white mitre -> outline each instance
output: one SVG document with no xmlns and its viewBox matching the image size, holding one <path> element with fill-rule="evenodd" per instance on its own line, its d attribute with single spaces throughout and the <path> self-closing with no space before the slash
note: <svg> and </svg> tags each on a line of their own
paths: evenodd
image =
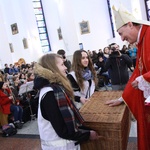
<svg viewBox="0 0 150 150">
<path fill-rule="evenodd" d="M 121 27 L 129 22 L 137 23 L 139 24 L 150 25 L 150 21 L 142 20 L 137 20 L 126 8 L 121 5 L 119 9 L 118 8 L 118 12 L 115 8 L 115 6 L 112 7 L 115 21 L 116 28 L 117 30 Z"/>
</svg>

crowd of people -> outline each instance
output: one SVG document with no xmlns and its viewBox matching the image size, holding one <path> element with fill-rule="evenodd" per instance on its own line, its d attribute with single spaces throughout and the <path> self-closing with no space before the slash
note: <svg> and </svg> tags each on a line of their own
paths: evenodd
<svg viewBox="0 0 150 150">
<path fill-rule="evenodd" d="M 28 83 L 29 82 L 33 82 L 34 78 L 33 65 L 33 63 L 29 64 L 24 64 L 23 62 L 23 64 L 19 66 L 10 64 L 8 67 L 8 64 L 5 64 L 5 68 L 0 72 L 0 126 L 2 126 L 6 125 L 10 123 L 13 123 L 17 129 L 21 129 L 23 127 L 24 121 L 26 121 L 25 117 L 24 119 L 25 114 L 24 109 L 30 103 L 27 98 L 27 97 L 29 93 L 28 92 L 22 93 L 24 94 L 19 94 L 20 87 L 24 84 Z"/>
<path fill-rule="evenodd" d="M 123 90 L 129 78 L 128 71 L 128 67 L 132 65 L 132 59 L 126 54 L 121 52 L 118 47 L 117 43 L 113 43 L 107 47 L 105 47 L 103 51 L 99 50 L 99 53 L 94 52 L 82 50 L 78 50 L 74 52 L 72 62 L 67 60 L 65 51 L 62 49 L 58 50 L 57 54 L 62 58 L 63 62 L 66 67 L 65 72 L 67 79 L 71 84 L 71 88 L 73 89 L 74 101 L 74 106 L 78 109 L 88 101 L 90 97 L 100 85 L 99 82 L 100 82 L 99 77 L 104 76 L 103 81 L 105 85 L 112 87 L 112 90 Z M 24 111 L 24 106 L 26 106 L 26 100 L 28 100 L 28 95 L 25 94 L 25 98 L 19 94 L 20 86 L 29 82 L 34 81 L 36 77 L 40 73 L 35 73 L 34 67 L 34 63 L 28 64 L 23 63 L 19 65 L 5 64 L 5 69 L 1 70 L 0 77 L 1 77 L 0 82 L 0 104 L 1 108 L 0 111 L 1 115 L 0 120 L 1 126 L 5 125 L 9 123 L 11 117 L 11 120 L 14 124 L 16 128 L 21 129 L 24 121 L 23 117 Z M 39 88 L 36 87 L 34 82 L 34 90 L 39 92 Z M 113 54 L 117 55 L 111 60 Z M 117 75 L 117 80 L 115 79 Z M 15 103 L 13 102 L 15 98 Z M 8 105 L 6 109 L 6 104 Z M 38 104 L 33 103 L 36 105 Z"/>
<path fill-rule="evenodd" d="M 149 89 L 150 76 L 149 75 L 150 66 L 149 57 L 150 23 L 146 21 L 140 21 L 133 17 L 124 7 L 120 7 L 118 11 L 114 10 L 116 28 L 123 41 L 127 40 L 130 44 L 127 49 L 124 45 L 121 51 L 116 43 L 112 43 L 109 47 L 105 47 L 103 53 L 101 50 L 98 54 L 94 51 L 90 51 L 78 50 L 74 52 L 71 72 L 67 72 L 67 68 L 64 64 L 61 56 L 54 54 L 47 54 L 41 57 L 37 65 L 35 70 L 38 76 L 34 83 L 38 83 L 37 87 L 40 91 L 39 106 L 38 123 L 40 134 L 42 149 L 60 149 L 64 150 L 71 149 L 78 150 L 82 141 L 92 140 L 96 140 L 100 138 L 100 136 L 97 132 L 90 129 L 86 129 L 83 125 L 83 120 L 78 110 L 75 102 L 81 103 L 82 106 L 87 102 L 92 93 L 91 88 L 96 88 L 96 73 L 99 74 L 102 69 L 94 70 L 99 64 L 97 61 L 104 61 L 104 72 L 107 72 L 112 84 L 113 90 L 123 90 L 123 95 L 118 99 L 106 101 L 106 105 L 111 107 L 119 105 L 123 103 L 127 104 L 131 112 L 137 121 L 138 149 L 141 150 L 150 150 L 150 123 L 149 119 L 150 113 L 150 103 L 145 102 L 145 99 L 150 96 Z M 132 71 L 131 65 L 133 65 L 134 71 L 129 79 L 128 68 Z M 136 42 L 137 48 L 130 45 L 135 44 Z M 53 113 L 59 115 L 58 119 Z M 51 109 L 46 108 L 48 105 Z M 83 130 L 79 130 L 81 126 Z M 70 82 L 68 82 L 67 77 L 68 77 Z M 124 72 L 125 76 L 121 73 Z M 114 80 L 116 76 L 117 80 Z M 55 143 L 60 143 L 59 145 Z"/>
<path fill-rule="evenodd" d="M 24 103 L 26 107 L 25 101 L 23 101 L 21 95 L 19 95 L 20 86 L 29 82 L 33 81 L 35 91 L 40 91 L 38 96 L 39 102 L 40 107 L 35 106 L 37 110 L 38 122 L 40 137 L 43 141 L 41 142 L 43 150 L 52 145 L 47 144 L 47 138 L 51 141 L 51 137 L 52 133 L 55 133 L 55 137 L 57 142 L 65 141 L 66 144 L 62 146 L 69 148 L 73 147 L 77 148 L 83 141 L 100 139 L 100 135 L 94 131 L 90 129 L 83 126 L 83 119 L 79 113 L 79 109 L 88 101 L 90 97 L 100 86 L 100 77 L 104 76 L 103 80 L 104 84 L 102 86 L 106 85 L 112 87 L 112 90 L 124 90 L 125 87 L 129 79 L 129 68 L 134 69 L 133 60 L 129 54 L 128 49 L 124 50 L 120 50 L 118 45 L 115 43 L 113 43 L 98 52 L 94 51 L 94 52 L 87 50 L 77 50 L 74 52 L 72 62 L 67 59 L 65 51 L 62 49 L 58 50 L 57 54 L 48 54 L 41 57 L 39 63 L 29 64 L 24 64 L 24 62 L 21 66 L 11 65 L 5 64 L 5 67 L 3 71 L 1 71 L 0 94 L 0 103 L 1 109 L 0 111 L 1 115 L 0 120 L 1 126 L 8 124 L 10 117 L 16 128 L 20 129 L 23 127 L 23 123 Z M 46 135 L 44 126 L 48 127 L 49 131 Z M 66 120 L 66 117 L 74 118 L 69 121 Z M 8 103 L 7 110 L 9 109 L 9 111 L 6 111 L 6 103 Z M 17 101 L 14 104 L 14 96 Z M 6 97 L 7 101 L 2 97 Z M 75 127 L 78 126 L 79 130 Z M 49 121 L 52 124 L 48 124 Z M 28 100 L 27 96 L 25 99 Z"/>
<path fill-rule="evenodd" d="M 111 86 L 112 88 L 112 90 L 123 90 L 129 79 L 129 71 L 133 72 L 136 59 L 136 53 L 135 51 L 138 49 L 135 47 L 134 46 L 132 50 L 131 48 L 131 44 L 129 44 L 130 46 L 129 50 L 126 45 L 123 45 L 123 47 L 120 51 L 119 45 L 115 43 L 111 43 L 111 44 L 103 49 L 103 51 L 100 49 L 98 53 L 95 50 L 94 52 L 89 50 L 88 52 L 91 58 L 95 68 L 96 69 L 98 78 L 99 78 L 99 83 L 98 86 L 100 86 L 100 87 L 105 85 L 107 86 Z M 133 58 L 131 53 L 133 53 L 130 51 L 134 51 L 134 59 Z M 102 80 L 100 80 L 101 79 L 102 77 Z"/>
<path fill-rule="evenodd" d="M 97 76 L 98 74 L 96 65 L 98 61 L 98 54 L 95 53 L 95 59 L 93 62 L 92 56 L 89 51 L 81 50 L 76 50 L 73 55 L 72 64 L 66 58 L 64 50 L 59 50 L 57 54 L 53 53 L 42 56 L 36 64 L 34 70 L 35 71 L 34 88 L 39 91 L 38 123 L 41 142 L 42 149 L 59 149 L 78 149 L 81 143 L 88 140 L 98 140 L 101 136 L 97 132 L 92 130 L 93 129 L 88 128 L 83 125 L 84 121 L 78 110 L 87 102 L 91 96 L 95 91 L 98 83 L 99 78 Z M 132 59 L 128 55 L 120 53 L 119 49 L 115 48 L 115 50 L 119 56 L 115 59 L 114 64 L 120 62 L 121 65 L 125 65 L 124 70 L 128 72 L 128 66 L 132 67 Z M 110 68 L 106 69 L 106 64 L 110 57 L 113 52 L 113 46 L 108 49 L 108 56 L 106 62 L 104 62 L 104 68 L 105 72 L 109 72 L 107 76 L 111 76 L 111 72 L 116 71 Z M 102 50 L 99 57 L 105 60 L 104 55 Z M 126 76 L 125 83 L 127 83 L 128 78 L 130 77 Z M 56 143 L 61 143 L 61 148 L 60 145 L 56 145 Z M 108 77 L 109 82 L 111 82 L 111 78 Z M 117 90 L 124 90 L 119 87 Z M 64 62 L 69 62 L 66 66 Z M 119 66 L 119 71 L 123 68 Z M 124 82 L 119 82 L 122 84 Z"/>
<path fill-rule="evenodd" d="M 88 51 L 82 50 L 78 50 L 74 52 L 72 62 L 66 59 L 66 55 L 64 50 L 58 50 L 57 55 L 48 56 L 42 61 L 46 60 L 46 64 L 43 61 L 43 65 L 48 65 L 48 57 L 52 57 L 51 60 L 54 59 L 53 62 L 61 58 L 63 63 L 66 68 L 59 71 L 66 73 L 65 75 L 61 75 L 63 73 L 60 73 L 60 78 L 65 78 L 66 82 L 62 81 L 66 89 L 64 89 L 70 93 L 69 87 L 71 86 L 73 92 L 71 96 L 74 100 L 73 106 L 70 107 L 75 107 L 75 109 L 80 109 L 81 106 L 88 101 L 90 97 L 95 91 L 99 81 L 98 75 L 107 77 L 107 83 L 112 84 L 111 73 L 112 72 L 111 67 L 106 68 L 106 63 L 109 59 L 111 55 L 112 48 L 107 47 L 107 51 L 108 55 L 107 60 L 105 55 L 106 47 L 104 52 L 100 50 L 100 53 L 94 53 L 94 62 L 93 57 Z M 23 120 L 24 106 L 26 104 L 22 95 L 19 94 L 20 87 L 28 82 L 34 81 L 34 90 L 39 92 L 41 88 L 46 86 L 50 84 L 47 80 L 45 83 L 45 76 L 40 79 L 37 77 L 42 76 L 38 73 L 42 72 L 34 70 L 34 64 L 24 64 L 23 62 L 21 66 L 11 65 L 5 64 L 5 68 L 1 72 L 0 93 L 1 91 L 0 98 L 0 104 L 1 108 L 0 111 L 1 115 L 0 120 L 1 126 L 8 124 L 11 117 L 11 120 L 14 124 L 16 128 L 20 129 L 22 128 L 24 119 Z M 96 139 L 99 137 L 95 131 L 87 130 L 87 136 L 80 140 L 88 139 L 88 137 L 92 136 L 91 139 Z M 45 100 L 46 103 L 42 105 L 43 109 L 48 106 L 47 100 L 51 95 Z M 52 65 L 51 67 L 47 66 L 54 73 L 56 68 Z M 45 120 L 53 121 L 47 115 Z M 54 74 L 56 82 L 58 80 L 56 75 Z M 116 49 L 120 56 L 120 50 Z M 105 63 L 101 66 L 101 60 Z M 55 126 L 60 126 L 54 122 Z M 6 102 L 8 106 L 6 110 Z M 26 101 L 29 98 L 25 97 Z M 131 61 L 129 65 L 133 64 Z M 66 96 L 70 98 L 70 95 Z M 57 135 L 60 132 L 59 129 Z M 66 135 L 60 135 L 63 136 L 68 136 Z M 55 107 L 52 105 L 53 109 Z M 48 109 L 44 111 L 49 111 Z M 53 67 L 55 68 L 53 71 Z M 98 68 L 100 71 L 98 72 Z M 80 114 L 78 114 L 81 118 Z M 79 135 L 83 133 L 81 132 Z M 15 98 L 15 104 L 14 100 Z M 74 138 L 77 139 L 77 137 Z M 124 55 L 126 54 L 121 54 Z"/>
</svg>

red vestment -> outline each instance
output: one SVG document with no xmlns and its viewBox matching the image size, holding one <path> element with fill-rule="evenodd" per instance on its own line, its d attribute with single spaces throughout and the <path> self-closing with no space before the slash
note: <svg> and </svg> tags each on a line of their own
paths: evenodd
<svg viewBox="0 0 150 150">
<path fill-rule="evenodd" d="M 131 84 L 138 76 L 143 75 L 144 79 L 149 82 L 150 82 L 150 26 L 143 25 L 140 36 L 140 38 L 139 42 L 137 46 L 138 50 L 137 54 L 136 67 L 130 79 L 129 80 L 128 84 L 127 84 L 122 96 L 125 102 L 128 106 L 130 110 L 133 114 L 135 117 L 137 121 L 137 125 L 138 143 L 138 149 L 141 150 L 150 150 L 150 106 L 146 106 L 144 100 L 145 102 L 145 99 L 142 91 L 138 89 L 134 89 L 131 85 Z"/>
</svg>

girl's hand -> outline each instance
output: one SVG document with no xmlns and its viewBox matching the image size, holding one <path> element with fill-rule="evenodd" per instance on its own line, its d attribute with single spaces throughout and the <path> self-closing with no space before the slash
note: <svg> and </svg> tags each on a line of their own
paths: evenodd
<svg viewBox="0 0 150 150">
<path fill-rule="evenodd" d="M 88 101 L 90 100 L 85 98 L 80 98 L 81 103 L 84 104 Z"/>
<path fill-rule="evenodd" d="M 90 140 L 98 140 L 100 137 L 96 131 L 91 130 L 90 133 Z"/>
</svg>

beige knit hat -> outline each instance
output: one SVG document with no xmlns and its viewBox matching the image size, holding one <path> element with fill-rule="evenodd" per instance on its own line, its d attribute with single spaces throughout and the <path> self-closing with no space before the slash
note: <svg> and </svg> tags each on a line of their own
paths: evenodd
<svg viewBox="0 0 150 150">
<path fill-rule="evenodd" d="M 121 27 L 129 22 L 132 22 L 146 25 L 150 25 L 150 21 L 142 20 L 137 20 L 126 8 L 121 5 L 119 9 L 118 8 L 118 12 L 113 5 L 113 7 L 112 7 L 114 15 L 116 28 L 117 30 Z"/>
</svg>

